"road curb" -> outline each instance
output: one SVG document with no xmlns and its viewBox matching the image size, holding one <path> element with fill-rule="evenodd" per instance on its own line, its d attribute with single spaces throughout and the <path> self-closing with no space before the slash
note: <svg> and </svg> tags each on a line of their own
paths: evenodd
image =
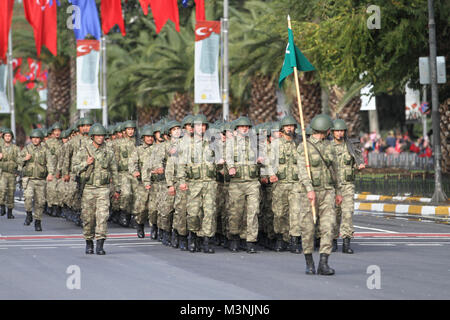
<svg viewBox="0 0 450 320">
<path fill-rule="evenodd" d="M 355 200 L 372 201 L 386 201 L 407 202 L 414 202 L 429 203 L 431 202 L 431 198 L 418 197 L 396 196 L 392 196 L 376 195 L 361 193 L 363 194 L 355 194 Z"/>
</svg>

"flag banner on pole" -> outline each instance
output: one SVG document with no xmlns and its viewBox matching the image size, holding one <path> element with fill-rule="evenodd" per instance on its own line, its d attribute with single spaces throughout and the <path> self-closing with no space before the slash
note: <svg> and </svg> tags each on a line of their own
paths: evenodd
<svg viewBox="0 0 450 320">
<path fill-rule="evenodd" d="M 220 21 L 197 21 L 195 31 L 195 96 L 194 103 L 222 103 L 220 92 L 219 72 L 218 68 L 219 64 L 220 38 Z"/>
<path fill-rule="evenodd" d="M 38 90 L 38 92 L 40 99 L 40 106 L 42 109 L 47 110 L 47 96 L 48 90 L 46 89 L 42 89 L 44 90 Z"/>
<path fill-rule="evenodd" d="M 9 35 L 12 19 L 14 0 L 2 0 L 0 3 L 0 62 L 6 63 L 6 56 L 8 45 Z"/>
<path fill-rule="evenodd" d="M 55 57 L 57 54 L 57 5 L 52 2 L 51 4 L 49 0 L 23 0 L 24 9 L 26 18 L 32 27 L 34 32 L 37 55 L 39 58 L 42 45 L 45 45 Z"/>
<path fill-rule="evenodd" d="M 206 20 L 205 15 L 205 5 L 204 0 L 195 0 L 196 10 L 196 21 L 201 21 Z"/>
<path fill-rule="evenodd" d="M 101 34 L 101 29 L 99 17 L 97 8 L 95 0 L 69 0 L 69 2 L 76 6 L 80 7 L 80 16 L 79 21 L 75 21 L 78 19 L 75 17 L 76 11 L 74 11 L 73 15 L 75 22 L 74 32 L 76 40 L 81 40 L 85 39 L 88 34 L 92 35 L 95 39 L 100 40 Z M 79 22 L 79 25 L 76 23 Z"/>
<path fill-rule="evenodd" d="M 77 58 L 76 62 L 77 70 L 77 109 L 101 109 L 99 89 L 99 81 L 98 79 L 100 63 L 100 41 L 94 40 L 77 40 Z"/>
<path fill-rule="evenodd" d="M 422 114 L 420 110 L 421 103 L 420 98 L 420 92 L 419 90 L 415 90 L 409 87 L 409 83 L 408 82 L 405 86 L 405 118 L 408 123 L 415 122 L 420 122 L 418 121 L 422 119 Z"/>
<path fill-rule="evenodd" d="M 127 35 L 126 34 L 122 10 L 121 0 L 102 0 L 100 9 L 101 13 L 102 23 L 102 29 L 104 34 L 108 34 L 111 28 L 117 24 L 123 36 Z"/>
<path fill-rule="evenodd" d="M 157 33 L 159 33 L 169 19 L 175 24 L 176 31 L 180 32 L 179 21 L 179 12 L 178 7 L 177 0 L 148 0 L 146 1 L 141 1 L 141 5 L 144 9 L 145 6 L 149 6 L 145 3 L 149 3 L 152 11 Z"/>
<path fill-rule="evenodd" d="M 7 79 L 8 69 L 6 64 L 0 64 L 0 113 L 10 113 L 10 107 L 7 96 Z"/>
<path fill-rule="evenodd" d="M 280 75 L 279 82 L 279 87 L 281 87 L 286 77 L 287 77 L 295 70 L 292 68 L 296 67 L 298 71 L 311 71 L 315 70 L 315 68 L 302 53 L 295 44 L 292 30 L 288 28 L 288 39 L 289 37 L 288 43 L 286 49 L 285 59 L 283 65 Z"/>
</svg>

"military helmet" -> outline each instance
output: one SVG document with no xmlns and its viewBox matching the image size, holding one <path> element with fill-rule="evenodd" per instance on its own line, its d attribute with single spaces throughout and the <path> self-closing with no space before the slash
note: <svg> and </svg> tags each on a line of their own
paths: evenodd
<svg viewBox="0 0 450 320">
<path fill-rule="evenodd" d="M 4 133 L 2 134 L 11 134 L 13 138 L 14 136 L 14 135 L 11 129 L 9 128 L 3 128 L 2 132 Z"/>
<path fill-rule="evenodd" d="M 86 117 L 79 119 L 79 120 L 77 124 L 78 128 L 79 126 L 88 125 L 93 125 L 94 123 L 92 119 L 88 117 Z"/>
<path fill-rule="evenodd" d="M 148 125 L 146 126 L 144 126 L 140 132 L 140 133 L 142 137 L 145 136 L 153 136 L 154 133 L 153 132 L 152 126 Z"/>
<path fill-rule="evenodd" d="M 30 138 L 42 138 L 40 139 L 44 138 L 44 136 L 41 130 L 39 129 L 33 129 L 30 135 Z"/>
<path fill-rule="evenodd" d="M 188 124 L 192 125 L 193 123 L 194 116 L 192 115 L 188 115 L 184 117 L 181 124 L 183 128 Z"/>
<path fill-rule="evenodd" d="M 128 120 L 123 123 L 122 130 L 125 130 L 127 128 L 135 128 L 136 130 L 137 125 L 136 127 L 136 122 L 132 120 Z"/>
<path fill-rule="evenodd" d="M 61 133 L 60 138 L 63 139 L 67 139 L 69 135 L 69 131 L 67 130 L 62 130 Z"/>
<path fill-rule="evenodd" d="M 175 127 L 180 127 L 181 129 L 181 125 L 180 122 L 179 122 L 175 120 L 171 120 L 173 121 L 169 121 L 166 126 L 167 130 L 170 132 L 171 129 Z"/>
<path fill-rule="evenodd" d="M 194 116 L 193 120 L 193 124 L 206 124 L 208 125 L 209 123 L 205 115 L 203 114 L 199 114 L 195 116 Z"/>
<path fill-rule="evenodd" d="M 163 134 L 163 124 L 158 122 L 159 123 L 156 123 L 152 126 L 153 130 L 154 135 L 157 132 L 161 132 L 159 133 Z"/>
<path fill-rule="evenodd" d="M 331 119 L 328 115 L 323 114 L 319 114 L 314 117 L 311 121 L 310 126 L 314 131 L 325 132 L 323 131 L 328 131 L 333 125 L 333 123 Z"/>
<path fill-rule="evenodd" d="M 272 131 L 280 131 L 281 129 L 281 125 L 279 121 L 275 121 L 272 123 L 271 130 Z"/>
<path fill-rule="evenodd" d="M 96 123 L 92 125 L 89 131 L 89 136 L 91 137 L 95 135 L 102 135 L 104 136 L 108 134 L 106 129 L 100 123 Z"/>
<path fill-rule="evenodd" d="M 63 129 L 62 125 L 58 122 L 55 122 L 51 127 L 51 131 L 56 130 L 54 129 L 58 129 L 63 130 Z"/>
<path fill-rule="evenodd" d="M 290 125 L 298 126 L 297 122 L 293 116 L 291 115 L 287 115 L 281 120 L 280 125 L 282 127 Z"/>
<path fill-rule="evenodd" d="M 305 134 L 308 135 L 312 135 L 313 133 L 313 131 L 309 125 L 308 125 L 305 130 Z"/>
<path fill-rule="evenodd" d="M 245 116 L 243 116 L 234 121 L 234 127 L 237 128 L 239 126 L 247 126 L 252 127 L 252 124 L 250 120 Z"/>
<path fill-rule="evenodd" d="M 344 120 L 340 119 L 336 119 L 335 121 L 334 119 L 332 130 L 347 130 L 347 126 Z"/>
</svg>

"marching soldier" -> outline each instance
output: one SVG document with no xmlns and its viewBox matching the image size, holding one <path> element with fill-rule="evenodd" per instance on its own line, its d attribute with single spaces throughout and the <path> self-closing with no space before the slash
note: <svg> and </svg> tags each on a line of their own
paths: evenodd
<svg viewBox="0 0 450 320">
<path fill-rule="evenodd" d="M 61 198 L 57 188 L 59 184 L 59 179 L 61 178 L 61 174 L 58 167 L 55 169 L 57 169 L 55 177 L 52 181 L 47 183 L 47 205 L 51 216 L 61 216 Z M 62 130 L 62 126 L 57 122 L 48 130 L 51 132 L 50 137 L 46 142 L 47 147 L 49 148 L 50 152 L 54 157 L 55 163 L 58 164 L 59 163 L 59 159 L 58 155 L 62 147 L 62 142 L 60 138 Z"/>
<path fill-rule="evenodd" d="M 243 231 L 243 236 L 246 243 L 248 253 L 256 253 L 255 243 L 258 235 L 258 216 L 260 203 L 260 188 L 258 163 L 260 163 L 264 160 L 257 158 L 257 143 L 256 138 L 251 137 L 250 130 L 252 126 L 250 120 L 246 117 L 241 117 L 235 121 L 236 135 L 230 140 L 227 139 L 226 150 L 226 163 L 230 177 L 229 192 L 229 231 L 230 249 L 233 253 L 238 251 L 241 231 Z M 241 230 L 243 223 L 246 227 L 245 231 Z"/>
<path fill-rule="evenodd" d="M 142 182 L 142 171 L 144 162 L 150 160 L 151 145 L 153 144 L 153 131 L 151 126 L 145 126 L 142 130 L 141 135 L 143 142 L 143 144 L 137 147 L 131 155 L 129 161 L 129 173 L 138 181 L 135 196 L 134 208 L 135 220 L 137 224 L 137 235 L 140 239 L 145 237 L 144 225 L 147 220 L 148 222 L 148 204 L 150 191 L 146 189 Z"/>
<path fill-rule="evenodd" d="M 353 226 L 354 196 L 355 190 L 354 181 L 355 171 L 356 169 L 360 170 L 366 167 L 362 161 L 358 161 L 358 157 L 351 145 L 346 136 L 347 128 L 345 121 L 341 119 L 334 120 L 332 131 L 333 135 L 332 147 L 333 146 L 339 162 L 339 173 L 342 186 L 341 190 L 343 199 L 341 205 L 336 206 L 336 225 L 333 242 L 333 251 L 337 251 L 337 241 L 340 232 L 343 242 L 342 252 L 352 254 L 353 250 L 350 246 L 350 241 L 353 236 L 354 231 Z"/>
<path fill-rule="evenodd" d="M 13 137 L 14 139 L 13 133 L 10 129 L 6 128 L 3 131 L 3 139 L 4 143 L 0 146 L 0 164 L 1 172 L 0 196 L 1 216 L 5 215 L 6 208 L 7 206 L 7 219 L 14 219 L 14 215 L 12 213 L 14 206 L 14 198 L 16 175 L 19 163 L 19 155 L 20 151 L 19 147 L 12 143 Z"/>
<path fill-rule="evenodd" d="M 270 155 L 277 157 L 278 162 L 274 159 L 275 168 L 271 171 L 270 182 L 274 184 L 273 190 L 272 207 L 274 214 L 274 229 L 277 239 L 275 247 L 275 251 L 279 252 L 285 249 L 286 243 L 290 243 L 290 251 L 293 253 L 301 253 L 300 244 L 300 228 L 299 224 L 300 212 L 300 196 L 298 184 L 299 180 L 297 166 L 297 146 L 295 140 L 295 130 L 297 126 L 296 120 L 290 115 L 283 117 L 280 123 L 281 129 L 281 138 L 276 140 L 278 143 Z"/>
<path fill-rule="evenodd" d="M 54 158 L 48 149 L 41 144 L 44 137 L 43 133 L 38 129 L 34 129 L 30 135 L 31 141 L 32 143 L 24 147 L 24 149 L 20 152 L 19 159 L 23 172 L 24 193 L 26 214 L 25 225 L 30 225 L 34 216 L 35 222 L 35 231 L 42 231 L 41 221 L 46 201 L 46 181 L 52 181 L 54 178 L 55 167 Z M 34 213 L 33 210 L 33 201 L 34 203 Z"/>
<path fill-rule="evenodd" d="M 325 139 L 328 135 L 329 131 L 333 124 L 330 118 L 323 113 L 314 117 L 311 122 L 310 126 L 313 131 L 311 136 L 305 141 L 298 146 L 298 168 L 300 181 L 304 188 L 308 199 L 316 208 L 317 217 L 320 221 L 319 231 L 321 236 L 320 249 L 320 260 L 317 273 L 323 275 L 332 275 L 336 272 L 328 266 L 328 258 L 331 253 L 334 234 L 334 229 L 336 221 L 336 214 L 334 208 L 335 202 L 338 206 L 342 201 L 340 178 L 336 174 L 338 167 L 337 159 L 334 150 L 329 141 Z M 315 274 L 316 272 L 312 255 L 314 247 L 314 238 L 315 226 L 311 211 L 311 204 L 307 204 L 303 201 L 301 214 L 302 244 L 306 262 L 306 274 Z M 307 143 L 308 154 L 311 174 L 310 179 L 307 170 L 303 143 Z"/>
<path fill-rule="evenodd" d="M 217 226 L 216 215 L 216 205 L 217 189 L 216 172 L 215 155 L 213 149 L 205 135 L 209 123 L 204 115 L 197 115 L 194 119 L 194 135 L 189 144 L 183 151 L 183 165 L 179 167 L 180 186 L 180 190 L 187 191 L 187 224 L 189 232 L 188 241 L 189 251 L 194 252 L 200 250 L 200 240 L 203 239 L 203 253 L 214 253 L 212 246 L 212 239 L 215 234 Z"/>
<path fill-rule="evenodd" d="M 77 154 L 74 160 L 74 170 L 79 177 L 84 187 L 82 191 L 82 208 L 81 217 L 83 225 L 83 235 L 86 241 L 86 254 L 94 254 L 94 245 L 93 240 L 96 239 L 96 254 L 101 255 L 106 254 L 103 247 L 107 234 L 107 221 L 109 216 L 110 198 L 110 182 L 114 187 L 114 197 L 119 198 L 120 192 L 120 188 L 118 184 L 118 175 L 117 164 L 113 152 L 104 143 L 104 139 L 107 134 L 106 130 L 101 124 L 95 124 L 90 128 L 89 135 L 92 139 L 91 143 L 85 144 Z"/>
</svg>

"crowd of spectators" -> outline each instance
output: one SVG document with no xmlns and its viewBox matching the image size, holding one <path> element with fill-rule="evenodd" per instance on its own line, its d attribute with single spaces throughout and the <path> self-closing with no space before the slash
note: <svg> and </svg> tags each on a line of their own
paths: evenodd
<svg viewBox="0 0 450 320">
<path fill-rule="evenodd" d="M 367 160 L 368 153 L 372 152 L 383 153 L 387 155 L 397 155 L 404 152 L 416 153 L 420 158 L 430 158 L 432 155 L 432 148 L 428 137 L 420 137 L 414 142 L 407 133 L 396 132 L 395 135 L 392 129 L 385 138 L 374 132 L 369 134 L 367 133 L 361 137 L 361 145 L 363 148 L 363 155 Z"/>
</svg>

